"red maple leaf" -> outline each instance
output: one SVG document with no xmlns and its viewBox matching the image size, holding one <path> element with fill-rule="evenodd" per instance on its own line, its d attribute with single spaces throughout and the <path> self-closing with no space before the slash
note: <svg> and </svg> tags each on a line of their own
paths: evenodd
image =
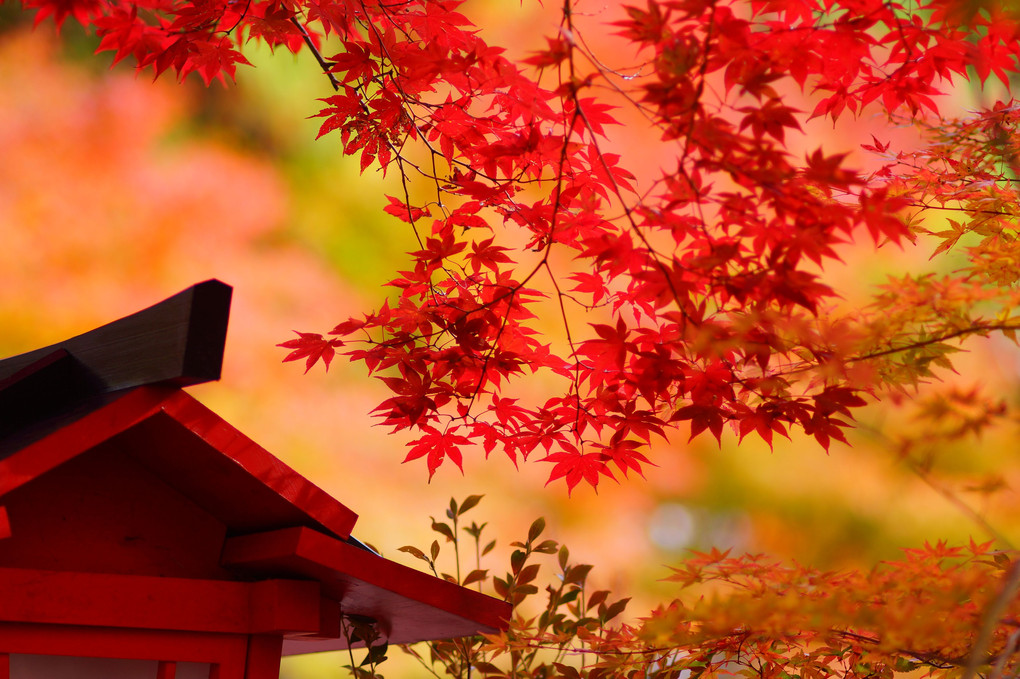
<svg viewBox="0 0 1020 679">
<path fill-rule="evenodd" d="M 299 338 L 281 343 L 276 346 L 293 350 L 282 360 L 285 362 L 297 360 L 302 358 L 306 359 L 306 373 L 321 359 L 327 371 L 335 353 L 335 349 L 344 345 L 341 339 L 327 339 L 318 333 L 307 333 L 297 332 Z"/>
</svg>

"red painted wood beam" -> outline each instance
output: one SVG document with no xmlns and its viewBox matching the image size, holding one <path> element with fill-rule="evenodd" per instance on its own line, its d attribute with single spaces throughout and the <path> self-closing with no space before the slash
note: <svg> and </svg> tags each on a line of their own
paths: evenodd
<svg viewBox="0 0 1020 679">
<path fill-rule="evenodd" d="M 38 477 L 62 463 L 79 455 L 158 412 L 161 402 L 177 390 L 165 388 L 136 389 L 103 408 L 54 431 L 44 438 L 0 461 L 0 496 L 5 494 Z"/>
<path fill-rule="evenodd" d="M 278 579 L 255 582 L 244 582 L 48 571 L 31 569 L 0 568 L 0 620 L 11 622 L 249 634 L 320 633 L 320 586 L 317 582 Z"/>
<path fill-rule="evenodd" d="M 220 453 L 220 460 L 229 460 L 305 516 L 310 517 L 316 525 L 341 538 L 348 537 L 357 520 L 357 514 L 282 462 L 191 396 L 182 391 L 164 402 L 162 409 L 164 413 L 210 448 Z M 167 446 L 154 448 L 150 444 L 146 463 L 161 473 L 171 473 L 171 468 L 183 470 L 174 477 L 181 483 L 187 483 L 202 495 L 205 503 L 218 501 L 221 515 L 232 509 L 236 515 L 225 519 L 228 527 L 237 532 L 264 531 L 271 521 L 270 517 L 261 519 L 262 527 L 250 520 L 265 508 L 266 501 L 244 495 L 244 490 L 239 487 L 231 492 L 238 483 L 248 483 L 248 479 L 234 473 L 213 477 L 211 463 L 218 462 L 207 455 L 191 464 L 181 458 L 182 453 L 199 452 L 201 448 L 189 446 L 184 451 Z M 294 517 L 288 524 L 309 523 Z M 157 455 L 161 455 L 160 466 L 156 469 Z"/>
<path fill-rule="evenodd" d="M 280 664 L 282 652 L 282 637 L 278 635 L 267 636 L 263 635 L 255 635 L 249 638 L 244 679 L 280 679 Z"/>
<path fill-rule="evenodd" d="M 0 654 L 25 654 L 132 659 L 200 663 L 211 663 L 213 668 L 212 674 L 224 679 L 244 679 L 248 642 L 247 635 L 198 633 L 168 630 L 150 630 L 13 623 L 0 622 Z"/>
<path fill-rule="evenodd" d="M 323 595 L 339 601 L 344 613 L 366 616 L 376 620 L 391 644 L 408 643 L 429 639 L 450 638 L 505 629 L 511 614 L 511 606 L 507 603 L 407 567 L 317 532 L 299 527 L 227 539 L 221 562 L 225 568 L 237 568 L 262 576 L 310 577 L 322 583 Z M 292 640 L 298 635 L 287 635 Z"/>
</svg>

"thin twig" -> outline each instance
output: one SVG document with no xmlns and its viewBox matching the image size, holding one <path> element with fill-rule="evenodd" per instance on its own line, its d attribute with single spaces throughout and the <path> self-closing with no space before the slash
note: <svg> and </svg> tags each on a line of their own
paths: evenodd
<svg viewBox="0 0 1020 679">
<path fill-rule="evenodd" d="M 305 26 L 295 17 L 291 17 L 290 21 L 296 26 L 301 33 L 303 40 L 317 61 L 330 82 L 335 91 L 339 91 L 341 87 L 339 82 L 332 73 L 330 67 L 321 54 L 315 45 Z"/>
<path fill-rule="evenodd" d="M 999 594 L 985 610 L 978 635 L 971 650 L 962 679 L 975 679 L 979 667 L 985 660 L 997 626 L 1015 597 L 1020 586 L 1020 560 L 1015 560 L 1008 571 Z"/>
</svg>

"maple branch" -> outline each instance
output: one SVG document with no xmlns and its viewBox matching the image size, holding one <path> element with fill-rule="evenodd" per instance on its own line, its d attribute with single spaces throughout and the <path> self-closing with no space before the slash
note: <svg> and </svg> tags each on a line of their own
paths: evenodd
<svg viewBox="0 0 1020 679">
<path fill-rule="evenodd" d="M 420 667 L 437 679 L 447 679 L 442 674 L 441 676 L 432 663 L 427 663 L 420 653 L 419 654 L 412 644 L 403 644 L 398 647 L 406 653 L 412 656 L 418 663 Z"/>
<path fill-rule="evenodd" d="M 986 333 L 992 331 L 1013 331 L 1020 330 L 1020 324 L 1001 323 L 988 325 L 973 326 L 950 332 L 924 340 L 920 340 L 898 347 L 875 351 L 846 359 L 846 362 L 857 362 L 882 357 L 937 344 L 953 339 L 970 335 Z"/>
<path fill-rule="evenodd" d="M 1005 668 L 1009 658 L 1016 652 L 1020 643 L 1020 628 L 1011 634 L 1004 649 L 999 655 L 989 679 L 1003 679 Z"/>
<path fill-rule="evenodd" d="M 579 379 L 580 367 L 580 362 L 571 332 L 565 306 L 563 302 L 564 295 L 561 291 L 555 276 L 546 259 L 545 265 L 551 281 L 556 293 L 562 321 L 568 344 L 571 349 L 571 353 L 574 358 L 574 368 L 572 372 L 571 387 L 578 405 L 578 419 L 581 406 L 580 383 Z M 579 420 L 575 419 L 575 428 Z"/>
<path fill-rule="evenodd" d="M 693 320 L 688 313 L 673 282 L 671 273 L 661 261 L 661 256 L 653 247 L 634 219 L 632 208 L 622 194 L 622 190 L 596 138 L 595 129 L 580 104 L 575 79 L 575 65 L 573 55 L 576 46 L 572 38 L 569 42 L 568 58 L 570 81 L 569 95 L 573 103 L 574 117 L 567 131 L 573 130 L 574 122 L 579 115 L 587 130 L 598 159 L 610 183 L 612 189 L 623 211 L 630 228 L 645 246 L 655 266 L 663 277 L 676 303 L 677 309 L 689 322 Z M 563 20 L 572 37 L 575 31 L 569 0 L 564 1 Z M 706 40 L 706 46 L 711 37 L 711 25 Z M 707 60 L 702 68 L 707 68 Z"/>
<path fill-rule="evenodd" d="M 409 223 L 420 248 L 424 250 L 425 246 L 418 231 L 416 221 L 412 210 L 411 209 L 410 193 L 407 180 L 407 174 L 404 168 L 404 164 L 405 160 L 400 152 L 397 152 L 394 157 L 395 162 L 397 162 L 399 172 L 407 210 Z"/>
<path fill-rule="evenodd" d="M 598 657 L 620 657 L 653 656 L 663 658 L 710 644 L 714 649 L 713 654 L 721 651 L 730 656 L 716 661 L 723 665 L 732 661 L 749 666 L 755 659 L 753 652 L 745 649 L 757 635 L 753 629 L 738 629 L 728 632 L 719 632 L 685 644 L 650 646 L 635 648 L 608 648 L 603 646 L 595 650 L 586 646 L 576 647 L 562 646 L 562 642 L 551 644 L 537 637 L 527 642 L 516 641 L 519 646 L 537 651 L 563 648 L 564 653 L 582 656 L 593 652 Z M 788 644 L 795 644 L 806 635 L 834 640 L 838 639 L 855 644 L 864 644 L 877 647 L 883 642 L 880 637 L 846 629 L 833 627 L 815 631 L 802 630 L 789 633 L 770 633 L 765 636 L 770 643 L 781 641 Z M 926 665 L 940 669 L 964 667 L 965 658 L 950 658 L 937 653 L 898 647 L 895 652 L 903 657 L 915 659 Z M 751 656 L 747 661 L 743 660 L 745 655 Z M 686 659 L 698 661 L 689 655 Z"/>
<path fill-rule="evenodd" d="M 984 661 L 996 628 L 1020 590 L 1020 560 L 1014 560 L 1002 581 L 1002 587 L 998 595 L 985 610 L 977 638 L 973 646 L 964 670 L 963 679 L 974 679 L 978 668 Z"/>
<path fill-rule="evenodd" d="M 983 516 L 951 490 L 935 482 L 933 478 L 917 464 L 908 461 L 908 468 L 921 480 L 933 490 L 941 495 L 962 513 L 967 516 L 997 542 L 1007 549 L 1014 549 L 1012 542 L 986 520 Z"/>
<path fill-rule="evenodd" d="M 681 157 L 677 166 L 683 169 L 683 173 L 688 182 L 693 186 L 685 166 L 692 147 L 691 143 L 694 131 L 694 120 L 704 92 L 706 79 L 708 70 L 709 52 L 713 38 L 715 23 L 714 18 L 717 1 L 713 0 L 709 3 L 709 19 L 706 23 L 705 37 L 700 47 L 701 62 L 698 69 L 699 73 L 698 82 L 688 111 L 689 120 L 686 124 L 687 129 Z"/>
<path fill-rule="evenodd" d="M 548 261 L 561 208 L 563 173 L 566 164 L 569 141 L 574 132 L 574 128 L 579 117 L 583 117 L 583 111 L 577 99 L 576 72 L 574 57 L 575 45 L 572 39 L 568 41 L 569 48 L 567 53 L 569 82 L 568 95 L 573 104 L 573 110 L 569 123 L 564 126 L 563 144 L 561 147 L 555 189 L 552 219 L 550 223 L 549 243 L 542 261 L 546 267 L 558 296 L 562 320 L 572 352 L 574 363 L 574 368 L 571 380 L 571 387 L 576 401 L 573 431 L 577 441 L 582 442 L 580 428 L 582 405 L 580 390 L 580 360 L 574 346 L 563 302 L 563 298 Z M 563 0 L 562 19 L 571 35 L 573 31 L 572 10 L 569 0 Z M 599 149 L 589 122 L 582 118 L 588 128 L 593 144 Z"/>
<path fill-rule="evenodd" d="M 290 22 L 298 29 L 306 46 L 311 52 L 325 74 L 329 80 L 331 85 L 335 91 L 340 91 L 341 87 L 339 82 L 332 73 L 330 67 L 325 60 L 316 46 L 305 26 L 295 16 L 290 18 Z"/>
</svg>

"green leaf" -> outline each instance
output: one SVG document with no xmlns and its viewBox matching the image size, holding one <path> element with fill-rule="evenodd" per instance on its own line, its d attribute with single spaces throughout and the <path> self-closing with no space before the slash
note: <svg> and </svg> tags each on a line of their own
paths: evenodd
<svg viewBox="0 0 1020 679">
<path fill-rule="evenodd" d="M 513 593 L 512 602 L 514 605 L 518 604 L 528 597 L 537 593 L 539 589 L 535 586 L 530 584 L 522 585 L 514 588 Z"/>
<path fill-rule="evenodd" d="M 517 578 L 517 584 L 525 584 L 534 580 L 537 575 L 540 568 L 540 564 L 532 564 L 523 568 L 520 572 Z"/>
<path fill-rule="evenodd" d="M 422 550 L 412 546 L 403 546 L 398 549 L 398 551 L 409 553 L 417 558 L 428 561 L 428 559 Z"/>
<path fill-rule="evenodd" d="M 480 525 L 478 525 L 473 521 L 470 526 L 464 527 L 463 528 L 464 531 L 477 540 L 480 538 L 480 535 L 483 529 L 487 526 L 487 522 Z"/>
<path fill-rule="evenodd" d="M 386 660 L 386 655 L 388 647 L 388 643 L 384 643 L 374 646 L 369 647 L 368 652 L 360 665 L 362 666 L 379 664 Z"/>
<path fill-rule="evenodd" d="M 482 495 L 471 495 L 464 500 L 460 506 L 459 510 L 455 510 L 457 515 L 462 515 L 477 505 L 484 496 Z"/>
<path fill-rule="evenodd" d="M 453 531 L 447 523 L 437 522 L 433 517 L 432 522 L 432 530 L 443 535 L 451 542 L 457 542 Z"/>
<path fill-rule="evenodd" d="M 912 671 L 920 666 L 920 663 L 913 662 L 906 658 L 898 655 L 895 660 L 895 670 L 898 672 L 908 672 Z"/>
<path fill-rule="evenodd" d="M 577 599 L 581 591 L 580 589 L 573 589 L 559 597 L 558 604 L 565 604 L 570 603 Z"/>
<path fill-rule="evenodd" d="M 565 679 L 581 679 L 581 676 L 579 672 L 575 667 L 561 663 L 552 663 L 559 673 L 559 675 Z"/>
<path fill-rule="evenodd" d="M 579 584 L 583 583 L 587 577 L 593 566 L 585 564 L 580 564 L 582 565 L 573 566 L 568 569 L 564 575 L 564 584 L 578 583 Z"/>
<path fill-rule="evenodd" d="M 487 579 L 488 575 L 488 570 L 484 569 L 477 569 L 470 572 L 464 579 L 461 585 L 466 586 L 476 582 L 481 582 Z"/>
<path fill-rule="evenodd" d="M 529 530 L 528 537 L 528 541 L 529 543 L 535 540 L 542 533 L 547 523 L 543 517 L 538 517 L 532 524 Z"/>
<path fill-rule="evenodd" d="M 586 610 L 589 610 L 604 603 L 608 597 L 609 593 L 607 590 L 598 590 L 590 595 L 587 605 Z"/>
<path fill-rule="evenodd" d="M 502 675 L 503 671 L 491 663 L 485 662 L 477 662 L 472 666 L 484 675 Z"/>
<path fill-rule="evenodd" d="M 513 575 L 517 576 L 527 559 L 527 554 L 520 550 L 515 550 L 511 555 L 511 564 Z"/>
<path fill-rule="evenodd" d="M 606 608 L 604 612 L 600 612 L 600 618 L 603 622 L 607 622 L 623 612 L 630 600 L 630 598 L 628 597 L 615 602 Z"/>
</svg>

